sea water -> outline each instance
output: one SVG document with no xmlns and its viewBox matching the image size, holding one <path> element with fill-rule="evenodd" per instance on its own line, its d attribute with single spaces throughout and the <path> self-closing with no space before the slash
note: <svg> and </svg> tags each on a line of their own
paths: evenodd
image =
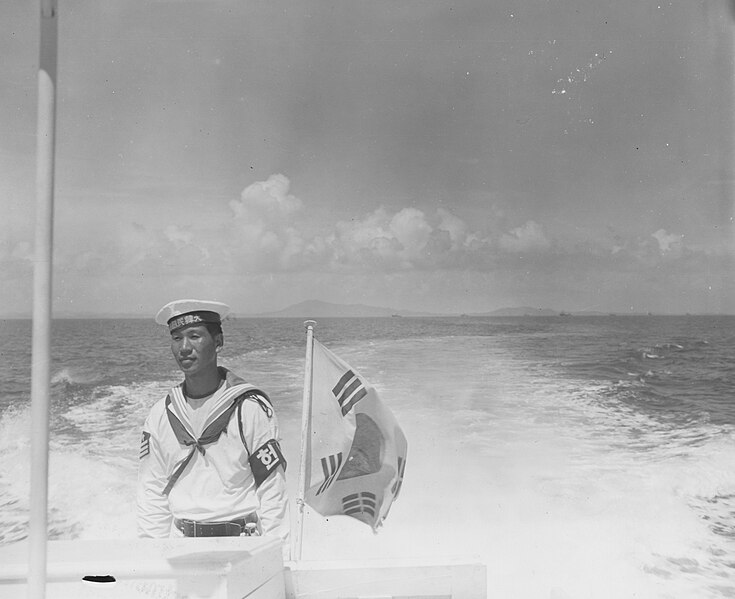
<svg viewBox="0 0 735 599">
<path fill-rule="evenodd" d="M 431 558 L 475 558 L 487 566 L 489 596 L 504 598 L 735 598 L 735 317 L 695 316 L 561 316 L 522 318 L 421 318 L 321 319 L 314 335 L 369 380 L 396 416 L 409 442 L 408 461 L 401 493 L 379 533 L 348 517 L 324 518 L 306 509 L 303 555 L 304 559 Z M 51 539 L 129 538 L 135 536 L 134 495 L 141 425 L 151 405 L 181 378 L 169 350 L 166 330 L 146 320 L 62 320 L 53 322 L 49 513 Z M 292 496 L 296 496 L 305 340 L 303 321 L 296 319 L 236 319 L 225 322 L 225 348 L 220 363 L 267 391 L 277 407 Z M 10 319 L 0 324 L 0 544 L 13 543 L 27 537 L 31 422 L 29 418 L 30 322 Z"/>
</svg>

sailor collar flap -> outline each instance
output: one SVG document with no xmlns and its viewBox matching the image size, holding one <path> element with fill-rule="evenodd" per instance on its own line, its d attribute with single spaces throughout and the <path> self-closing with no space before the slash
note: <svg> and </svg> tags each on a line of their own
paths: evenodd
<svg viewBox="0 0 735 599">
<path fill-rule="evenodd" d="M 169 422 L 176 437 L 180 444 L 191 448 L 187 456 L 177 464 L 164 491 L 164 495 L 168 494 L 176 481 L 181 475 L 197 450 L 204 455 L 206 451 L 205 446 L 217 441 L 228 425 L 233 413 L 242 402 L 237 400 L 250 393 L 262 393 L 255 387 L 238 379 L 234 380 L 228 375 L 226 385 L 220 388 L 206 403 L 208 409 L 201 436 L 196 439 L 186 408 L 186 399 L 183 393 L 183 384 L 178 385 L 172 389 L 166 399 L 166 411 Z M 229 387 L 230 382 L 234 383 Z"/>
<path fill-rule="evenodd" d="M 258 391 L 255 386 L 245 383 L 241 383 L 230 387 L 223 386 L 206 402 L 205 407 L 208 411 L 203 424 L 203 438 L 209 428 L 226 414 L 225 426 L 235 406 L 234 400 L 244 394 L 253 391 Z M 195 438 L 187 407 L 187 402 L 183 392 L 182 385 L 178 385 L 172 389 L 167 398 L 166 407 L 169 420 L 175 418 L 191 439 Z M 188 445 L 191 443 L 183 441 L 177 431 L 177 427 L 173 428 L 180 443 Z"/>
</svg>

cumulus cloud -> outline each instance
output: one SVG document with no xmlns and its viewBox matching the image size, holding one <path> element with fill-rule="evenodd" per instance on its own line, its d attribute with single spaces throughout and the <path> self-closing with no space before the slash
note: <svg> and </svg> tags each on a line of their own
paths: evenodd
<svg viewBox="0 0 735 599">
<path fill-rule="evenodd" d="M 329 249 L 334 263 L 341 264 L 403 268 L 411 267 L 411 260 L 419 256 L 432 229 L 421 211 L 409 208 L 392 215 L 385 208 L 380 207 L 360 220 L 356 219 L 336 223 L 334 233 L 326 237 L 325 244 Z"/>
<path fill-rule="evenodd" d="M 391 220 L 390 225 L 390 231 L 401 246 L 407 259 L 411 259 L 420 257 L 426 246 L 432 232 L 433 228 L 427 221 L 423 212 L 413 208 L 406 208 L 397 213 Z"/>
<path fill-rule="evenodd" d="M 489 247 L 489 240 L 483 240 L 478 234 L 468 233 L 467 225 L 459 218 L 444 209 L 437 210 L 434 216 L 415 208 L 404 208 L 393 214 L 381 207 L 363 218 L 339 222 L 335 226 L 335 232 L 324 240 L 336 265 L 349 265 L 388 270 L 417 268 L 424 269 L 453 267 L 465 263 L 472 252 L 480 254 Z"/>
<path fill-rule="evenodd" d="M 469 241 L 475 240 L 474 235 L 468 237 L 467 226 L 464 221 L 447 210 L 443 208 L 438 208 L 437 213 L 439 220 L 438 229 L 447 233 L 451 243 L 451 248 L 456 250 L 462 247 Z"/>
<path fill-rule="evenodd" d="M 356 269 L 395 271 L 412 269 L 465 268 L 486 269 L 492 264 L 498 252 L 505 254 L 542 252 L 550 247 L 551 243 L 541 225 L 532 220 L 512 230 L 491 235 L 472 230 L 465 221 L 445 208 L 428 213 L 415 207 L 407 207 L 394 211 L 379 207 L 371 212 L 332 224 L 326 223 L 318 234 L 307 236 L 298 225 L 304 206 L 303 202 L 291 192 L 289 179 L 280 173 L 246 187 L 239 199 L 229 202 L 233 217 L 225 246 L 219 254 L 229 254 L 239 269 L 254 272 L 284 271 L 298 269 L 328 270 L 333 269 Z M 176 242 L 182 242 L 181 232 L 169 231 L 168 238 Z M 490 229 L 497 227 L 497 223 L 491 223 Z"/>
<path fill-rule="evenodd" d="M 663 229 L 659 229 L 651 235 L 658 243 L 658 248 L 662 254 L 672 251 L 673 249 L 677 249 L 681 247 L 683 240 L 683 236 L 669 233 Z"/>
<path fill-rule="evenodd" d="M 615 259 L 617 264 L 626 264 L 630 267 L 643 266 L 651 267 L 667 262 L 684 260 L 693 253 L 709 253 L 706 251 L 686 246 L 684 242 L 684 236 L 679 234 L 672 234 L 662 228 L 648 235 L 630 234 L 616 234 L 608 250 L 609 255 Z M 599 239 L 597 243 L 602 243 Z"/>
<path fill-rule="evenodd" d="M 313 229 L 305 228 L 305 203 L 291 191 L 291 182 L 283 174 L 274 174 L 267 179 L 247 186 L 237 198 L 223 205 L 229 217 L 205 224 L 149 223 L 118 228 L 106 248 L 107 258 L 92 260 L 78 255 L 76 261 L 69 261 L 70 268 L 95 272 L 117 268 L 124 272 L 167 273 L 206 271 L 231 276 L 245 273 L 326 272 L 334 271 L 365 272 L 394 272 L 443 270 L 486 271 L 514 269 L 522 259 L 525 268 L 547 270 L 576 261 L 591 265 L 607 261 L 620 269 L 679 259 L 683 251 L 683 238 L 661 229 L 646 238 L 618 235 L 610 242 L 591 236 L 572 244 L 552 239 L 541 223 L 531 219 L 513 228 L 503 227 L 509 218 L 496 219 L 490 206 L 488 219 L 480 230 L 446 208 L 426 211 L 413 206 L 392 210 L 383 206 L 345 221 L 310 223 Z M 13 253 L 16 259 L 26 254 L 27 248 L 18 246 Z M 77 254 L 86 249 L 76 245 Z"/>
<path fill-rule="evenodd" d="M 239 200 L 234 200 L 229 203 L 237 219 L 250 219 L 254 218 L 260 221 L 275 224 L 299 211 L 303 206 L 302 201 L 290 193 L 290 180 L 282 174 L 273 174 L 265 181 L 253 183 L 244 189 Z"/>
<path fill-rule="evenodd" d="M 107 240 L 103 251 L 99 252 L 99 242 L 93 243 L 89 240 L 74 245 L 74 252 L 59 252 L 59 270 L 83 272 L 89 275 L 98 275 L 113 272 L 130 275 L 158 277 L 171 274 L 210 271 L 218 269 L 219 259 L 213 259 L 211 252 L 213 248 L 211 236 L 190 226 L 184 227 L 172 224 L 159 227 L 157 223 L 151 222 L 144 225 L 135 222 L 117 227 L 115 236 Z"/>
<path fill-rule="evenodd" d="M 500 237 L 499 244 L 500 248 L 507 252 L 519 252 L 540 251 L 548 249 L 551 245 L 542 227 L 534 221 L 530 220 L 523 225 L 514 229 Z"/>
<path fill-rule="evenodd" d="M 306 244 L 299 230 L 291 223 L 303 207 L 302 201 L 290 193 L 290 180 L 282 174 L 273 174 L 265 181 L 253 183 L 244 189 L 239 200 L 233 200 L 229 204 L 234 216 L 233 223 L 235 238 L 229 244 L 241 266 L 251 270 L 278 269 L 288 269 L 298 262 L 306 248 Z"/>
</svg>

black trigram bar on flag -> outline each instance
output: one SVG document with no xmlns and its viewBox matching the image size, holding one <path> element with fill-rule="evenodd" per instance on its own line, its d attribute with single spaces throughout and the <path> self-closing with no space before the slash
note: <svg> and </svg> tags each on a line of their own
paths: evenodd
<svg viewBox="0 0 735 599">
<path fill-rule="evenodd" d="M 405 469 L 406 460 L 400 456 L 398 456 L 398 475 L 397 479 L 393 485 L 391 490 L 395 499 L 398 495 L 400 491 L 402 485 Z"/>
<path fill-rule="evenodd" d="M 368 393 L 361 380 L 350 370 L 343 375 L 335 386 L 332 391 L 338 402 L 341 407 L 341 412 L 344 417 L 355 404 Z"/>
<path fill-rule="evenodd" d="M 317 496 L 327 490 L 334 481 L 341 465 L 343 455 L 341 451 L 335 455 L 331 455 L 327 458 L 326 456 L 320 459 L 324 476 L 324 481 L 320 486 L 316 493 Z"/>
<path fill-rule="evenodd" d="M 343 513 L 346 515 L 352 515 L 360 513 L 366 513 L 373 517 L 375 516 L 377 506 L 376 495 L 369 492 L 362 492 L 358 493 L 352 494 L 346 496 L 342 499 Z"/>
</svg>

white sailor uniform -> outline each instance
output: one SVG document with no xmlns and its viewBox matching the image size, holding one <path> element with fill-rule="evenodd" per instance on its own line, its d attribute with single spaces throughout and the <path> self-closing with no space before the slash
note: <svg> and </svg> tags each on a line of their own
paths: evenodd
<svg viewBox="0 0 735 599">
<path fill-rule="evenodd" d="M 219 367 L 225 382 L 204 405 L 208 411 L 202 423 L 202 431 L 194 430 L 181 384 L 171 389 L 168 395 L 153 406 L 144 424 L 140 453 L 137 496 L 138 534 L 142 537 L 164 538 L 183 530 L 183 522 L 230 522 L 257 519 L 260 532 L 278 535 L 288 547 L 289 513 L 285 479 L 285 461 L 280 451 L 277 419 L 270 403 L 265 395 L 226 369 Z"/>
</svg>

